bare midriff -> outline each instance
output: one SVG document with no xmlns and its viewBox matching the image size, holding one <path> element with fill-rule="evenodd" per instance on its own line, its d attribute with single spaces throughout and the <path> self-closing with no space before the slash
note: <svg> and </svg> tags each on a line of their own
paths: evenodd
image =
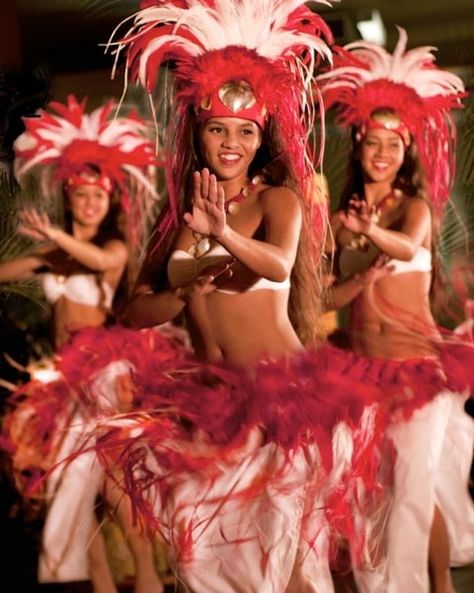
<svg viewBox="0 0 474 593">
<path fill-rule="evenodd" d="M 106 322 L 106 311 L 94 306 L 74 302 L 63 296 L 54 304 L 54 322 L 53 333 L 55 346 L 59 347 L 65 344 L 70 338 L 73 333 L 85 327 L 100 327 Z"/>
<path fill-rule="evenodd" d="M 225 361 L 232 365 L 247 366 L 266 358 L 277 359 L 290 355 L 303 348 L 288 318 L 287 311 L 289 290 L 259 290 L 235 294 L 226 294 L 215 292 L 199 299 L 188 307 L 188 317 L 197 355 L 211 362 Z"/>
<path fill-rule="evenodd" d="M 366 356 L 395 359 L 436 358 L 436 350 L 433 344 L 439 340 L 440 336 L 430 309 L 429 290 L 432 274 L 424 272 L 409 272 L 383 278 L 372 287 L 363 291 L 353 303 L 351 309 L 350 331 L 352 347 L 356 353 Z"/>
</svg>

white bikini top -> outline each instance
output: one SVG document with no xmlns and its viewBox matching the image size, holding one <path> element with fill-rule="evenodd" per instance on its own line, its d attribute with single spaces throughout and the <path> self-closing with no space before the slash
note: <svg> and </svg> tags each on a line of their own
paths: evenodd
<svg viewBox="0 0 474 593">
<path fill-rule="evenodd" d="M 341 252 L 339 260 L 339 268 L 342 280 L 347 279 L 365 271 L 374 263 L 381 251 L 372 244 L 370 244 L 367 250 L 362 250 L 349 246 L 344 247 Z M 412 259 L 407 261 L 392 258 L 387 262 L 387 266 L 391 266 L 394 269 L 389 273 L 392 275 L 410 272 L 432 272 L 432 257 L 431 252 L 427 247 L 420 246 Z"/>
<path fill-rule="evenodd" d="M 172 252 L 169 259 L 167 267 L 168 280 L 172 288 L 176 288 L 192 282 L 208 268 L 213 268 L 234 260 L 231 254 L 222 245 L 216 245 L 200 258 L 196 258 L 186 251 L 178 249 Z M 261 277 L 251 285 L 247 285 L 242 290 L 221 288 L 217 288 L 216 292 L 227 294 L 237 294 L 244 292 L 263 290 L 282 290 L 290 288 L 290 277 L 281 282 L 277 282 Z"/>
<path fill-rule="evenodd" d="M 97 306 L 103 301 L 103 306 L 107 309 L 111 308 L 114 294 L 114 291 L 110 285 L 103 281 L 100 286 L 97 282 L 97 276 L 94 274 L 74 274 L 67 276 L 48 272 L 40 274 L 40 282 L 48 302 L 54 304 L 62 296 L 76 303 L 93 306 Z"/>
<path fill-rule="evenodd" d="M 388 265 L 393 268 L 391 272 L 392 275 L 410 272 L 432 272 L 432 255 L 430 250 L 426 247 L 420 246 L 412 259 L 407 261 L 394 259 L 389 260 Z"/>
</svg>

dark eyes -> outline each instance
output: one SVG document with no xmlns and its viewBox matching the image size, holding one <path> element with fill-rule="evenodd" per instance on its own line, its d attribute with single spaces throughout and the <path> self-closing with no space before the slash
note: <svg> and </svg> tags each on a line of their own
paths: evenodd
<svg viewBox="0 0 474 593">
<path fill-rule="evenodd" d="M 370 147 L 374 147 L 378 146 L 378 143 L 376 141 L 366 140 L 365 143 L 365 145 Z M 388 148 L 393 150 L 399 148 L 399 144 L 397 143 L 390 143 L 388 146 Z"/>
<path fill-rule="evenodd" d="M 225 131 L 223 127 L 217 126 L 213 126 L 209 128 L 209 132 L 219 134 L 224 132 Z M 240 131 L 244 135 L 253 135 L 255 131 L 249 128 L 245 128 Z"/>
</svg>

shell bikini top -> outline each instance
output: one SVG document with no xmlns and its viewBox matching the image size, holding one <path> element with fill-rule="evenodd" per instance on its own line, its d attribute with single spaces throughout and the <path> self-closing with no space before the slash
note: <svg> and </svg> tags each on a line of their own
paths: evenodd
<svg viewBox="0 0 474 593">
<path fill-rule="evenodd" d="M 377 257 L 381 252 L 372 243 L 367 250 L 363 251 L 357 248 L 347 246 L 342 249 L 339 259 L 339 268 L 342 280 L 347 279 L 359 273 L 366 271 L 374 262 Z M 392 267 L 391 275 L 400 274 L 410 272 L 432 272 L 432 257 L 431 252 L 427 247 L 420 246 L 412 259 L 407 261 L 396 259 L 390 259 L 386 264 Z"/>
<path fill-rule="evenodd" d="M 52 304 L 56 302 L 63 296 L 69 300 L 76 303 L 92 306 L 98 306 L 103 300 L 103 306 L 108 309 L 111 308 L 114 292 L 111 286 L 104 281 L 98 284 L 96 274 L 73 274 L 68 276 L 55 274 L 50 272 L 40 274 L 40 282 L 47 300 Z"/>
<path fill-rule="evenodd" d="M 168 280 L 172 288 L 176 288 L 191 283 L 208 268 L 212 268 L 233 261 L 232 255 L 221 245 L 216 245 L 201 257 L 197 259 L 185 250 L 178 249 L 172 252 L 169 259 L 167 267 Z M 216 292 L 227 294 L 237 294 L 244 292 L 263 290 L 282 290 L 290 288 L 290 277 L 281 282 L 277 282 L 261 277 L 257 281 L 241 290 L 220 288 L 216 288 Z"/>
</svg>

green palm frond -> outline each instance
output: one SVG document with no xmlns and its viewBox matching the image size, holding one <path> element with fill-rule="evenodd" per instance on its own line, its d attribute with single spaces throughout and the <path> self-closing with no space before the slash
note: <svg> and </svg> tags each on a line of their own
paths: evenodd
<svg viewBox="0 0 474 593">
<path fill-rule="evenodd" d="M 445 209 L 439 240 L 439 252 L 444 271 L 449 271 L 454 262 L 462 260 L 468 263 L 472 256 L 472 246 L 474 234 L 474 104 L 472 99 L 460 116 L 457 125 L 459 132 L 459 140 L 457 154 L 457 172 L 455 186 L 450 200 Z"/>
<path fill-rule="evenodd" d="M 441 260 L 445 268 L 449 267 L 449 261 L 458 256 L 468 258 L 470 254 L 471 245 L 474 231 L 474 225 L 472 207 L 474 194 L 466 191 L 459 191 L 459 187 L 449 204 L 447 205 L 440 233 L 438 249 Z"/>
<path fill-rule="evenodd" d="M 40 210 L 46 210 L 53 220 L 58 220 L 58 214 L 62 209 L 62 204 L 52 203 L 45 204 L 43 199 L 39 180 L 32 175 L 22 181 L 22 188 L 12 201 L 0 201 L 0 261 L 5 261 L 26 255 L 32 250 L 33 244 L 31 240 L 19 234 L 17 230 L 18 222 L 18 212 L 25 207 L 34 207 Z M 30 279 L 22 281 L 0 284 L 0 290 L 3 306 L 8 302 L 8 295 L 15 295 L 31 301 L 43 312 L 48 309 L 37 280 Z"/>
<path fill-rule="evenodd" d="M 460 122 L 458 126 L 460 130 L 460 140 L 457 153 L 457 177 L 458 181 L 471 187 L 471 202 L 472 202 L 474 183 L 474 103 L 472 99 L 460 116 Z"/>
</svg>

